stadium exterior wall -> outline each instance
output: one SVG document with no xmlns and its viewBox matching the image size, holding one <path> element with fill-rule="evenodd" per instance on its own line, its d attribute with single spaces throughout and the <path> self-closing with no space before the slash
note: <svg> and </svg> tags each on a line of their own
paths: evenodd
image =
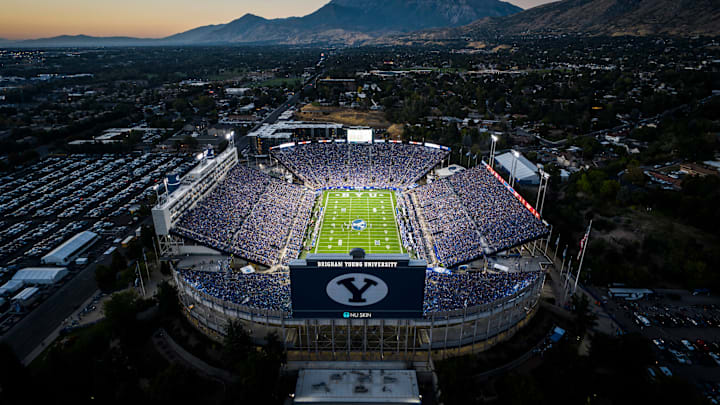
<svg viewBox="0 0 720 405">
<path fill-rule="evenodd" d="M 428 349 L 445 353 L 462 353 L 486 350 L 496 344 L 508 339 L 534 315 L 544 280 L 544 274 L 533 283 L 514 295 L 491 303 L 455 311 L 439 312 L 422 319 L 294 319 L 289 312 L 256 309 L 221 300 L 198 291 L 186 283 L 174 271 L 174 276 L 185 315 L 198 329 L 213 339 L 222 340 L 228 322 L 237 321 L 241 323 L 257 343 L 263 343 L 265 336 L 272 332 L 276 333 L 284 343 L 291 358 L 298 360 L 340 360 L 421 360 L 432 354 Z"/>
</svg>

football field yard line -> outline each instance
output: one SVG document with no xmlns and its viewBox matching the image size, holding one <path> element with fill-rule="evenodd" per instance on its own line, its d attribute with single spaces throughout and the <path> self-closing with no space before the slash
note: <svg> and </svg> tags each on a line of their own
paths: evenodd
<svg viewBox="0 0 720 405">
<path fill-rule="evenodd" d="M 323 200 L 321 205 L 322 211 L 322 216 L 320 219 L 321 223 L 320 225 L 320 229 L 318 233 L 318 238 L 316 242 L 315 248 L 315 252 L 317 255 L 318 248 L 320 244 L 322 236 L 322 233 L 325 222 L 325 217 L 327 213 L 327 201 L 329 197 L 329 195 L 327 194 L 323 194 L 322 198 Z"/>
<path fill-rule="evenodd" d="M 350 237 L 352 232 L 352 228 L 350 225 L 348 228 L 348 232 L 347 236 L 348 244 L 350 243 Z M 351 198 L 349 199 L 350 205 L 349 210 L 345 210 L 350 214 L 348 215 L 352 215 L 352 205 L 353 199 Z M 350 219 L 346 217 L 346 221 L 345 221 L 342 223 L 350 222 L 352 221 L 347 219 Z"/>
<path fill-rule="evenodd" d="M 396 219 L 394 224 L 398 242 L 399 243 L 400 253 L 403 253 L 402 242 L 399 231 L 398 226 L 397 219 Z M 396 218 L 395 206 L 394 201 L 394 197 L 395 196 L 391 195 L 391 206 L 392 210 L 393 218 Z"/>
<path fill-rule="evenodd" d="M 372 253 L 371 235 L 372 229 L 370 226 L 371 223 L 367 223 L 369 224 L 366 224 L 368 230 L 367 234 L 368 238 L 368 253 Z M 366 201 L 367 215 L 370 216 L 370 198 L 369 195 Z"/>
</svg>

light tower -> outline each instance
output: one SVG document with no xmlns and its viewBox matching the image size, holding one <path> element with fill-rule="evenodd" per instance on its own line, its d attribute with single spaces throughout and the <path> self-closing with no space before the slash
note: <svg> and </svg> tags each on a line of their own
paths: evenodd
<svg viewBox="0 0 720 405">
<path fill-rule="evenodd" d="M 514 158 L 513 161 L 511 173 L 510 178 L 510 186 L 514 188 L 515 182 L 515 177 L 517 164 L 520 153 L 515 150 L 511 150 L 512 154 Z"/>
<path fill-rule="evenodd" d="M 491 167 L 494 167 L 494 158 L 495 154 L 496 144 L 499 139 L 499 137 L 495 135 L 491 135 L 491 139 L 490 158 L 489 157 Z"/>
</svg>

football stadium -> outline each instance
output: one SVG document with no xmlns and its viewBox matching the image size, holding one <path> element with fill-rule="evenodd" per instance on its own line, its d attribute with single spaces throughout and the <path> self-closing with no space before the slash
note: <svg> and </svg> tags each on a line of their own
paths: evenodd
<svg viewBox="0 0 720 405">
<path fill-rule="evenodd" d="M 442 167 L 451 149 L 431 143 L 388 141 L 358 136 L 349 132 L 345 139 L 290 142 L 272 147 L 264 163 L 241 162 L 233 145 L 215 157 L 211 151 L 198 155 L 198 165 L 181 179 L 171 175 L 152 215 L 163 258 L 173 263 L 173 274 L 187 318 L 210 337 L 221 339 L 229 321 L 241 322 L 259 343 L 271 331 L 279 336 L 293 359 L 417 359 L 438 350 L 484 350 L 512 336 L 535 312 L 545 276 L 540 266 L 510 267 L 491 263 L 497 258 L 518 257 L 532 244 L 547 237 L 550 229 L 537 212 L 487 162 L 440 178 L 434 170 Z"/>
</svg>

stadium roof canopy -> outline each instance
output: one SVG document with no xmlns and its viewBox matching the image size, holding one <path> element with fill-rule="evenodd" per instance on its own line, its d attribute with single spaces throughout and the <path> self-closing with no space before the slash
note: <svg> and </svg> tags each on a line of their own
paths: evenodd
<svg viewBox="0 0 720 405">
<path fill-rule="evenodd" d="M 525 184 L 539 184 L 538 167 L 531 162 L 520 153 L 515 168 L 515 175 L 516 181 Z M 496 162 L 501 165 L 503 170 L 507 173 L 512 173 L 515 158 L 512 152 L 507 152 L 495 157 Z"/>
<path fill-rule="evenodd" d="M 73 260 L 74 256 L 78 255 L 98 239 L 98 234 L 89 231 L 85 231 L 77 234 L 53 250 L 42 258 L 41 261 L 44 264 L 53 264 L 64 265 Z"/>
<path fill-rule="evenodd" d="M 421 402 L 415 370 L 338 370 L 316 369 L 300 370 L 293 404 L 420 404 Z"/>
<path fill-rule="evenodd" d="M 16 280 L 24 282 L 26 284 L 44 284 L 44 285 L 57 283 L 59 281 L 68 274 L 67 268 L 61 267 L 49 267 L 47 268 L 25 268 L 19 271 L 13 276 L 12 280 Z"/>
</svg>

